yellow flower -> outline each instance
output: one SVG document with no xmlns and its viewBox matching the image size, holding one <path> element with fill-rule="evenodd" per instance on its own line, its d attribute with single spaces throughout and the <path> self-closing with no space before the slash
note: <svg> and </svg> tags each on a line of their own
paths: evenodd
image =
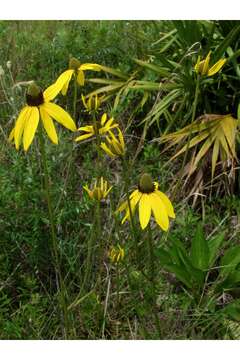
<svg viewBox="0 0 240 360">
<path fill-rule="evenodd" d="M 152 211 L 157 224 L 165 231 L 167 231 L 169 227 L 169 217 L 175 218 L 175 215 L 173 207 L 170 201 L 166 195 L 158 190 L 158 182 L 153 182 L 151 176 L 148 174 L 143 174 L 140 179 L 138 189 L 134 190 L 129 197 L 130 205 L 132 214 L 134 214 L 135 209 L 137 204 L 139 204 L 139 216 L 141 228 L 145 229 L 150 220 L 151 214 Z M 130 213 L 128 203 L 126 200 L 117 210 L 117 212 L 126 211 L 125 217 L 123 218 L 122 223 L 123 223 L 128 219 L 130 219 Z"/>
<path fill-rule="evenodd" d="M 108 255 L 110 259 L 113 263 L 118 263 L 118 262 L 123 260 L 125 256 L 125 252 L 123 248 L 118 244 L 117 246 L 113 247 L 112 248 L 109 252 Z"/>
<path fill-rule="evenodd" d="M 91 95 L 87 100 L 86 98 L 83 94 L 82 97 L 82 101 L 84 106 L 88 112 L 95 111 L 97 111 L 99 108 L 100 107 L 102 98 L 99 98 L 98 95 Z"/>
<path fill-rule="evenodd" d="M 210 59 L 211 53 L 211 52 L 210 50 L 207 56 L 204 60 L 200 61 L 200 56 L 198 56 L 198 59 L 196 64 L 194 68 L 196 72 L 201 74 L 202 76 L 206 75 L 208 76 L 212 76 L 218 72 L 219 72 L 222 67 L 223 67 L 227 60 L 225 59 L 221 59 L 216 62 L 210 69 L 209 66 Z"/>
<path fill-rule="evenodd" d="M 9 136 L 10 141 L 14 140 L 17 151 L 23 141 L 23 149 L 27 151 L 32 142 L 39 123 L 39 119 L 41 118 L 43 126 L 50 139 L 54 144 L 58 144 L 58 138 L 52 118 L 54 119 L 69 130 L 76 131 L 76 126 L 70 115 L 58 105 L 49 101 L 54 99 L 57 94 L 57 90 L 54 84 L 48 87 L 44 92 L 33 82 L 29 87 L 27 92 L 26 99 L 27 104 L 21 111 Z"/>
<path fill-rule="evenodd" d="M 118 124 L 114 122 L 114 120 L 115 119 L 111 118 L 107 120 L 107 115 L 108 114 L 104 113 L 101 118 L 100 122 L 97 123 L 97 130 L 94 125 L 89 125 L 82 127 L 81 127 L 77 130 L 82 131 L 86 132 L 85 133 L 85 134 L 78 136 L 75 140 L 76 142 L 81 141 L 85 139 L 89 138 L 97 134 L 96 133 L 97 131 L 99 135 L 102 135 L 110 131 L 110 130 L 118 127 Z"/>
<path fill-rule="evenodd" d="M 86 70 L 99 71 L 101 70 L 101 66 L 97 64 L 88 63 L 82 64 L 75 58 L 71 58 L 69 62 L 69 69 L 63 72 L 58 78 L 55 83 L 58 89 L 58 92 L 62 91 L 62 95 L 66 95 L 70 81 L 71 80 L 73 75 L 75 75 L 77 79 L 78 84 L 83 87 L 85 80 L 84 71 Z"/>
<path fill-rule="evenodd" d="M 106 136 L 106 142 L 101 142 L 101 144 L 100 146 L 110 157 L 123 156 L 125 152 L 125 145 L 123 135 L 120 129 L 118 127 L 118 138 L 114 135 L 112 131 L 109 131 L 109 136 Z"/>
<path fill-rule="evenodd" d="M 100 201 L 107 197 L 112 188 L 112 186 L 108 187 L 108 185 L 107 181 L 102 178 L 104 177 L 101 177 L 100 180 L 96 180 L 92 189 L 89 189 L 87 185 L 83 186 L 83 188 L 88 194 L 91 199 L 94 199 Z"/>
</svg>

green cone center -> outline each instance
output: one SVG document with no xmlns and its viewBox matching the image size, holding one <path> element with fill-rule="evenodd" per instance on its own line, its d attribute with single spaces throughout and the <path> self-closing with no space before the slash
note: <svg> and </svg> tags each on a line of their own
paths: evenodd
<svg viewBox="0 0 240 360">
<path fill-rule="evenodd" d="M 40 87 L 34 82 L 29 85 L 26 96 L 26 101 L 29 106 L 38 106 L 44 103 L 44 100 L 43 93 Z"/>
<path fill-rule="evenodd" d="M 149 174 L 146 173 L 142 175 L 139 181 L 138 187 L 140 192 L 145 193 L 150 193 L 154 192 L 155 188 L 152 178 Z"/>
<path fill-rule="evenodd" d="M 71 69 L 75 71 L 77 71 L 79 68 L 81 64 L 79 60 L 73 57 L 71 59 L 70 57 L 69 65 L 69 69 Z"/>
</svg>

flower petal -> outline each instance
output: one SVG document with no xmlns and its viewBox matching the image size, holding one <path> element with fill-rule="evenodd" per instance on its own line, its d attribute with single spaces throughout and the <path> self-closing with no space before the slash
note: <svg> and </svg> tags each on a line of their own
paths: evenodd
<svg viewBox="0 0 240 360">
<path fill-rule="evenodd" d="M 76 131 L 77 129 L 75 124 L 73 120 L 69 114 L 59 106 L 53 103 L 49 102 L 42 104 L 42 107 L 44 107 L 44 109 L 49 115 L 50 116 L 61 124 L 68 129 L 72 131 Z"/>
<path fill-rule="evenodd" d="M 159 196 L 155 192 L 151 194 L 151 208 L 152 208 L 155 219 L 159 226 L 165 231 L 167 231 L 169 227 L 169 222 L 167 210 L 163 202 Z"/>
<path fill-rule="evenodd" d="M 167 196 L 162 192 L 158 191 L 160 190 L 155 190 L 156 194 L 160 197 L 165 206 L 169 217 L 174 218 L 175 218 L 175 215 L 173 207 L 171 202 Z"/>
<path fill-rule="evenodd" d="M 61 74 L 58 78 L 55 83 L 48 87 L 43 93 L 45 101 L 47 101 L 47 102 L 52 100 L 57 96 L 60 91 L 62 91 L 63 95 L 65 95 L 62 90 L 66 84 L 68 85 L 74 72 L 73 70 L 67 70 Z M 67 92 L 67 87 L 66 90 Z"/>
<path fill-rule="evenodd" d="M 212 76 L 218 72 L 219 72 L 222 67 L 223 67 L 227 60 L 228 59 L 221 59 L 215 63 L 209 70 L 208 72 L 208 76 Z"/>
<path fill-rule="evenodd" d="M 140 222 L 142 229 L 145 229 L 149 222 L 151 214 L 151 196 L 148 194 L 143 194 L 139 202 L 139 216 Z"/>
<path fill-rule="evenodd" d="M 88 70 L 99 71 L 101 70 L 101 66 L 97 64 L 91 63 L 84 63 L 86 64 L 82 64 L 79 69 L 84 70 Z"/>
<path fill-rule="evenodd" d="M 88 138 L 92 137 L 92 134 L 90 133 L 86 134 L 84 134 L 76 138 L 74 141 L 79 142 L 77 141 L 81 141 Z"/>
<path fill-rule="evenodd" d="M 78 70 L 77 81 L 80 86 L 84 86 L 85 79 L 84 72 L 82 70 Z"/>
<path fill-rule="evenodd" d="M 14 134 L 15 146 L 18 151 L 20 145 L 24 128 L 25 124 L 29 117 L 31 108 L 29 106 L 25 106 L 21 111 L 16 121 L 16 123 L 14 129 Z"/>
<path fill-rule="evenodd" d="M 91 132 L 93 134 L 94 134 L 94 130 L 92 125 L 88 125 L 88 126 L 81 127 L 76 130 L 80 131 Z"/>
<path fill-rule="evenodd" d="M 211 53 L 211 52 L 210 50 L 205 60 L 204 61 L 202 72 L 202 75 L 206 75 L 208 72 L 210 59 Z"/>
<path fill-rule="evenodd" d="M 143 194 L 137 190 L 130 195 L 130 206 L 132 214 L 133 215 L 135 211 L 136 206 L 139 201 L 141 198 Z M 128 204 L 128 200 L 127 202 L 127 208 L 126 213 L 123 219 L 122 220 L 122 224 L 126 221 L 124 220 L 130 219 L 130 210 Z"/>
<path fill-rule="evenodd" d="M 27 151 L 33 140 L 39 121 L 39 109 L 36 107 L 34 106 L 30 108 L 30 113 L 28 118 L 25 123 L 23 137 L 23 146 L 25 151 Z"/>
<path fill-rule="evenodd" d="M 54 124 L 51 118 L 48 113 L 44 110 L 44 107 L 40 106 L 39 109 L 40 109 L 40 113 L 43 124 L 44 127 L 49 137 L 54 144 L 58 144 L 58 138 Z"/>
<path fill-rule="evenodd" d="M 106 144 L 107 143 L 102 142 L 100 146 L 107 154 L 108 155 L 111 157 L 113 157 L 113 158 L 117 156 L 111 152 L 113 151 L 110 150 Z"/>
</svg>

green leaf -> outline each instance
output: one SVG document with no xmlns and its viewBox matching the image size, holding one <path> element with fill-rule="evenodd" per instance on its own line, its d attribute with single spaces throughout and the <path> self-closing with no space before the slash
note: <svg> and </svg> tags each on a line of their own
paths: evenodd
<svg viewBox="0 0 240 360">
<path fill-rule="evenodd" d="M 191 261 L 194 267 L 200 270 L 205 271 L 208 269 L 209 261 L 209 251 L 208 244 L 204 235 L 203 230 L 202 224 L 198 224 L 197 230 L 194 237 L 193 237 L 191 249 Z"/>
<path fill-rule="evenodd" d="M 238 245 L 239 246 L 235 246 L 228 250 L 227 250 L 222 259 L 220 265 L 221 267 L 219 276 L 224 277 L 228 275 L 233 271 L 234 271 L 237 266 L 240 262 L 240 246 Z"/>
<path fill-rule="evenodd" d="M 180 264 L 179 266 L 187 272 L 188 272 L 188 276 L 196 283 L 201 286 L 204 280 L 204 273 L 200 270 L 192 266 L 192 264 L 190 256 L 186 250 L 183 244 L 180 240 L 176 239 L 175 238 L 174 244 L 175 242 L 175 246 L 177 246 L 177 250 L 178 256 L 180 260 Z"/>
<path fill-rule="evenodd" d="M 171 75 L 169 71 L 161 67 L 161 66 L 150 63 L 137 59 L 133 59 L 137 64 L 141 66 L 151 70 L 158 73 L 159 74 L 164 77 L 167 77 Z"/>
<path fill-rule="evenodd" d="M 187 273 L 184 269 L 177 265 L 173 264 L 167 264 L 163 267 L 168 271 L 175 274 L 178 279 L 179 280 L 185 285 L 189 288 L 192 288 L 192 284 L 191 279 L 189 276 L 188 271 Z"/>
<path fill-rule="evenodd" d="M 214 63 L 221 58 L 226 50 L 235 39 L 238 35 L 240 32 L 240 25 L 236 25 L 228 34 L 220 44 L 216 50 L 213 55 L 213 63 Z"/>
<path fill-rule="evenodd" d="M 158 258 L 160 262 L 160 267 L 161 265 L 163 266 L 167 264 L 172 264 L 172 260 L 170 255 L 169 252 L 161 248 L 155 251 L 155 253 Z"/>
<path fill-rule="evenodd" d="M 213 265 L 217 258 L 217 253 L 224 239 L 225 233 L 220 233 L 208 240 L 209 256 L 209 267 L 213 266 Z"/>
<path fill-rule="evenodd" d="M 225 315 L 226 314 L 232 318 L 233 320 L 240 321 L 240 301 L 238 300 L 235 301 L 227 305 L 222 311 Z"/>
</svg>

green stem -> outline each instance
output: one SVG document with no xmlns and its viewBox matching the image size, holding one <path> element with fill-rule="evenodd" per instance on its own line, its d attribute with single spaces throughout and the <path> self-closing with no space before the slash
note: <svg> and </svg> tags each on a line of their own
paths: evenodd
<svg viewBox="0 0 240 360">
<path fill-rule="evenodd" d="M 116 266 L 116 274 L 117 290 L 117 311 L 119 310 L 120 300 L 119 292 L 120 286 L 120 282 L 119 269 L 119 265 L 117 261 Z"/>
<path fill-rule="evenodd" d="M 148 239 L 147 239 L 149 250 L 149 277 L 154 284 L 155 276 L 155 267 L 154 254 L 153 245 L 152 236 L 152 232 L 150 224 L 149 223 L 148 230 Z"/>
<path fill-rule="evenodd" d="M 93 118 L 93 124 L 95 132 L 96 138 L 96 144 L 98 157 L 97 160 L 97 175 L 99 175 L 99 170 L 101 155 L 101 146 L 100 148 L 101 142 L 101 138 L 99 132 L 98 125 L 96 117 L 96 112 L 94 111 L 92 111 L 91 114 Z"/>
<path fill-rule="evenodd" d="M 77 78 L 75 74 L 74 81 L 74 89 L 73 104 L 73 117 L 76 123 L 76 112 L 77 96 L 77 89 L 78 91 L 77 84 Z"/>
<path fill-rule="evenodd" d="M 134 220 L 131 206 L 130 205 L 130 197 L 129 192 L 130 182 L 129 184 L 130 173 L 129 169 L 131 169 L 131 165 L 126 159 L 124 155 L 122 158 L 123 170 L 123 174 L 125 191 L 127 196 L 127 200 L 130 218 L 130 225 L 131 229 L 132 237 L 135 243 L 136 259 L 138 262 L 138 257 L 139 253 L 138 250 L 138 246 L 137 231 L 135 228 Z"/>
<path fill-rule="evenodd" d="M 69 328 L 68 317 L 66 299 L 66 291 L 64 283 L 62 278 L 61 271 L 59 255 L 57 240 L 55 229 L 55 222 L 50 193 L 50 185 L 48 169 L 44 142 L 42 125 L 40 123 L 39 132 L 39 138 L 41 157 L 43 166 L 44 174 L 44 179 L 45 191 L 48 207 L 49 218 L 51 230 L 51 248 L 54 265 L 56 276 L 56 281 L 58 292 L 60 295 L 59 304 L 62 312 L 64 325 L 63 328 L 63 334 L 64 338 L 67 338 L 68 330 Z"/>
</svg>

